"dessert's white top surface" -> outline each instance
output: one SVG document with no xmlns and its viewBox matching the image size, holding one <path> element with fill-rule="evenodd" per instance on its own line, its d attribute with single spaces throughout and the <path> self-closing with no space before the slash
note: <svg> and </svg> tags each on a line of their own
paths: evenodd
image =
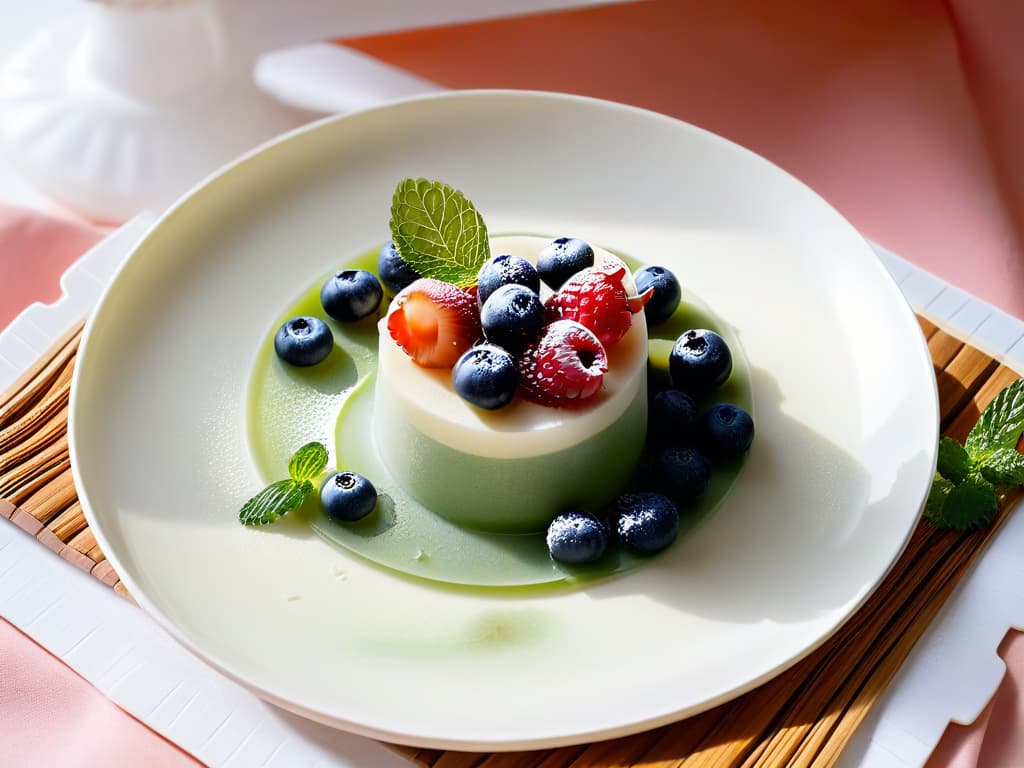
<svg viewBox="0 0 1024 768">
<path fill-rule="evenodd" d="M 386 318 L 380 321 L 378 397 L 387 397 L 390 408 L 397 409 L 405 422 L 429 438 L 463 452 L 494 458 L 524 458 L 556 452 L 577 444 L 606 428 L 624 413 L 639 389 L 644 387 L 648 349 L 646 323 L 642 312 L 633 316 L 633 323 L 621 340 L 607 348 L 609 366 L 600 391 L 583 405 L 565 408 L 547 407 L 518 397 L 508 406 L 496 411 L 487 411 L 471 405 L 453 390 L 450 369 L 425 368 L 416 364 L 392 339 L 387 329 Z M 535 263 L 540 252 L 551 239 L 531 236 L 502 236 L 491 238 L 491 252 L 495 255 L 506 253 L 521 256 Z M 595 252 L 595 265 L 624 264 L 618 257 L 592 244 Z M 631 296 L 636 291 L 628 267 L 623 285 Z M 551 292 L 543 288 L 542 299 Z"/>
</svg>

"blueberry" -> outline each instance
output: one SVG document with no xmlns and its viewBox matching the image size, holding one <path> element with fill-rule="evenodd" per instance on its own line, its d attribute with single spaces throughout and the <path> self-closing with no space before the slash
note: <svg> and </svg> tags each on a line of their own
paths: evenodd
<svg viewBox="0 0 1024 768">
<path fill-rule="evenodd" d="M 754 423 L 750 415 L 740 407 L 729 403 L 719 403 L 710 407 L 701 417 L 700 426 L 701 444 L 710 456 L 717 459 L 725 459 L 737 457 L 748 450 L 754 437 Z"/>
<path fill-rule="evenodd" d="M 383 297 L 383 290 L 377 277 L 367 270 L 348 269 L 339 272 L 327 278 L 323 284 L 320 294 L 321 305 L 328 315 L 339 322 L 352 322 L 368 316 L 377 310 Z"/>
<path fill-rule="evenodd" d="M 377 502 L 377 491 L 368 479 L 354 472 L 344 471 L 335 474 L 328 478 L 321 487 L 320 496 L 321 502 L 326 512 L 332 519 L 343 522 L 354 522 L 366 517 L 374 510 Z"/>
<path fill-rule="evenodd" d="M 641 268 L 635 273 L 634 278 L 638 294 L 641 294 L 649 288 L 654 287 L 654 293 L 644 308 L 646 318 L 649 325 L 656 325 L 666 321 L 675 311 L 681 302 L 681 287 L 674 273 L 664 267 L 652 265 Z"/>
<path fill-rule="evenodd" d="M 638 554 L 652 554 L 664 549 L 674 542 L 679 532 L 680 519 L 677 507 L 669 498 L 659 493 L 646 492 L 624 494 L 617 498 L 615 504 L 616 510 L 615 531 L 620 543 Z"/>
<path fill-rule="evenodd" d="M 716 333 L 709 330 L 695 329 L 684 332 L 674 343 L 669 360 L 670 375 L 673 386 L 696 397 L 707 394 L 725 382 L 732 372 L 732 355 L 725 341 Z"/>
<path fill-rule="evenodd" d="M 603 555 L 607 547 L 608 536 L 604 525 L 593 516 L 581 510 L 568 510 L 557 515 L 549 525 L 546 536 L 546 540 L 550 555 L 554 560 L 569 564 L 580 564 L 594 562 Z"/>
<path fill-rule="evenodd" d="M 595 255 L 590 245 L 584 241 L 576 238 L 559 237 L 545 246 L 538 256 L 537 269 L 541 279 L 552 289 L 556 291 L 572 276 L 583 269 L 593 266 Z"/>
<path fill-rule="evenodd" d="M 306 316 L 291 318 L 282 325 L 275 335 L 274 340 L 275 352 L 282 361 L 295 366 L 309 366 L 317 364 L 327 357 L 333 347 L 333 335 L 327 325 L 318 318 Z"/>
<path fill-rule="evenodd" d="M 648 433 L 652 438 L 676 445 L 687 444 L 695 435 L 699 412 L 696 404 L 690 396 L 678 389 L 667 389 L 659 392 L 651 399 L 648 414 Z"/>
<path fill-rule="evenodd" d="M 391 294 L 396 294 L 420 277 L 419 273 L 405 261 L 399 255 L 393 241 L 389 241 L 381 248 L 378 258 L 378 273 L 380 280 Z"/>
<path fill-rule="evenodd" d="M 540 289 L 540 279 L 536 269 L 528 260 L 518 256 L 504 254 L 496 256 L 485 264 L 478 273 L 478 300 L 481 307 L 495 290 L 504 285 L 511 284 L 523 285 L 539 295 Z"/>
<path fill-rule="evenodd" d="M 460 396 L 475 406 L 488 410 L 496 410 L 510 403 L 514 396 L 519 383 L 519 372 L 514 358 L 505 349 L 486 343 L 471 348 L 460 357 L 452 369 L 452 379 L 453 387 Z"/>
<path fill-rule="evenodd" d="M 520 285 L 509 284 L 500 287 L 494 291 L 482 306 L 480 316 L 481 326 L 487 340 L 504 348 L 513 353 L 517 353 L 523 350 L 527 344 L 538 336 L 544 323 L 544 308 L 537 294 L 528 288 Z"/>
<path fill-rule="evenodd" d="M 712 468 L 708 459 L 696 448 L 685 446 L 672 446 L 664 449 L 656 455 L 650 469 L 652 485 L 680 504 L 691 504 L 700 501 L 708 491 L 712 475 Z"/>
</svg>

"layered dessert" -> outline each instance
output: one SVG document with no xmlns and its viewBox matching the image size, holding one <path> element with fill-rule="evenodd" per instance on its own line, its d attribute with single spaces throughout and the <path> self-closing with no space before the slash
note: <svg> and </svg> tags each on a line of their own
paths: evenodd
<svg viewBox="0 0 1024 768">
<path fill-rule="evenodd" d="M 608 503 L 624 487 L 642 452 L 646 430 L 647 408 L 646 375 L 648 352 L 647 328 L 642 316 L 607 351 L 607 367 L 600 389 L 584 401 L 553 407 L 518 395 L 506 406 L 492 411 L 474 406 L 454 390 L 450 368 L 419 366 L 389 334 L 387 316 L 379 322 L 379 352 L 373 434 L 380 452 L 393 474 L 417 500 L 452 521 L 479 530 L 515 533 L 542 531 L 559 511 L 573 507 L 596 508 Z M 491 239 L 491 253 L 521 257 L 533 264 L 552 239 L 520 236 Z M 628 291 L 636 292 L 626 264 L 604 249 L 594 248 L 597 265 L 610 270 L 621 267 Z M 547 301 L 554 292 L 545 285 L 540 300 Z"/>
</svg>

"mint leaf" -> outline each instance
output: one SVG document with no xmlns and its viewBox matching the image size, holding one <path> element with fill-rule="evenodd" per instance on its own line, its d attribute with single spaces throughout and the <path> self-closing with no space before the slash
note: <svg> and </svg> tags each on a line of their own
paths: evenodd
<svg viewBox="0 0 1024 768">
<path fill-rule="evenodd" d="M 289 479 L 276 482 L 265 488 L 245 503 L 239 514 L 239 521 L 246 525 L 258 526 L 272 523 L 287 512 L 299 506 L 303 501 L 306 495 L 314 489 L 309 481 L 299 482 Z"/>
<path fill-rule="evenodd" d="M 949 528 L 962 531 L 980 527 L 990 522 L 998 511 L 998 500 L 996 490 L 992 484 L 979 475 L 969 475 L 963 482 L 945 491 L 940 490 L 934 503 L 930 493 L 925 515 L 936 528 Z M 933 482 L 933 493 L 936 486 Z"/>
<path fill-rule="evenodd" d="M 938 451 L 937 470 L 941 476 L 956 483 L 962 481 L 967 474 L 971 464 L 971 460 L 965 448 L 956 440 L 948 437 L 944 437 L 939 440 Z"/>
<path fill-rule="evenodd" d="M 257 526 L 271 524 L 289 511 L 301 505 L 307 495 L 315 490 L 312 480 L 322 472 L 328 461 L 327 447 L 318 442 L 311 442 L 298 449 L 290 459 L 288 469 L 291 478 L 272 483 L 247 501 L 240 510 L 239 521 L 246 525 Z"/>
<path fill-rule="evenodd" d="M 320 442 L 311 442 L 298 449 L 289 462 L 288 471 L 291 478 L 299 483 L 315 479 L 326 467 L 328 460 L 328 453 L 326 447 Z"/>
<path fill-rule="evenodd" d="M 929 492 L 924 509 L 924 517 L 932 521 L 940 517 L 948 493 L 955 487 L 954 483 L 946 479 L 940 475 L 936 474 Z"/>
<path fill-rule="evenodd" d="M 1014 448 L 998 448 L 991 452 L 985 459 L 981 466 L 981 473 L 984 478 L 995 485 L 1009 487 L 1020 485 L 1024 485 L 1024 456 Z"/>
<path fill-rule="evenodd" d="M 462 193 L 441 182 L 421 179 L 404 179 L 397 186 L 392 199 L 390 227 L 394 243 L 400 256 L 422 276 L 450 282 L 464 288 L 475 284 L 478 271 L 490 258 L 487 230 L 482 218 L 473 205 Z"/>
<path fill-rule="evenodd" d="M 1014 448 L 1024 430 L 1024 380 L 1018 379 L 1002 390 L 985 409 L 966 439 L 965 446 L 971 457 L 976 461 L 983 460 L 988 453 L 999 448 Z"/>
</svg>

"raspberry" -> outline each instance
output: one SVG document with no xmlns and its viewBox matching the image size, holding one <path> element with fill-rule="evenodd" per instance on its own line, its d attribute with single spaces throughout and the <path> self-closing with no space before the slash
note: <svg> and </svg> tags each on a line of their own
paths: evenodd
<svg viewBox="0 0 1024 768">
<path fill-rule="evenodd" d="M 632 313 L 640 311 L 653 293 L 651 289 L 636 297 L 628 297 L 622 283 L 626 270 L 625 265 L 588 268 L 577 273 L 555 294 L 547 301 L 548 316 L 556 315 L 561 318 L 578 322 L 592 331 L 603 345 L 609 346 L 617 342 L 630 329 Z"/>
<path fill-rule="evenodd" d="M 544 327 L 538 340 L 527 347 L 518 359 L 521 390 L 524 397 L 542 405 L 563 406 L 587 399 L 598 392 L 603 382 L 603 375 L 608 369 L 607 353 L 595 334 L 579 323 L 569 320 L 558 320 Z"/>
</svg>

